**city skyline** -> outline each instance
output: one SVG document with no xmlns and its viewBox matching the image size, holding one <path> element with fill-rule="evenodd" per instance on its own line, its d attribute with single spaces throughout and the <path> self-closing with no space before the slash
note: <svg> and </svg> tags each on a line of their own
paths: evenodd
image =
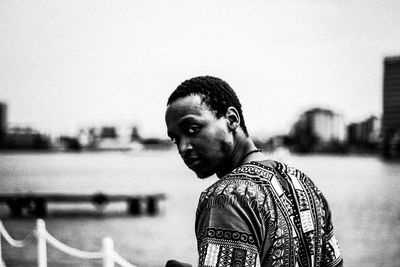
<svg viewBox="0 0 400 267">
<path fill-rule="evenodd" d="M 167 97 L 183 80 L 200 75 L 214 75 L 227 81 L 237 93 L 242 102 L 245 118 L 252 136 L 266 136 L 288 132 L 300 113 L 314 107 L 326 107 L 344 116 L 346 122 L 361 121 L 372 115 L 380 116 L 382 111 L 382 93 L 383 61 L 385 57 L 400 55 L 400 16 L 400 4 L 396 1 L 334 1 L 321 3 L 317 1 L 283 1 L 278 3 L 258 1 L 208 1 L 196 2 L 178 1 L 160 2 L 120 1 L 111 3 L 106 1 L 79 1 L 67 2 L 57 1 L 27 2 L 3 1 L 0 5 L 0 101 L 8 103 L 8 123 L 31 126 L 49 133 L 76 133 L 77 129 L 95 124 L 136 124 L 144 136 L 165 137 L 164 113 Z"/>
</svg>

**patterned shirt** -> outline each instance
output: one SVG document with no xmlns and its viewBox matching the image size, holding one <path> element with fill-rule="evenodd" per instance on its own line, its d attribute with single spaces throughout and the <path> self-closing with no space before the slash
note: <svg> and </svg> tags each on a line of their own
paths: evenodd
<svg viewBox="0 0 400 267">
<path fill-rule="evenodd" d="M 216 182 L 201 194 L 196 215 L 196 236 L 198 241 L 199 261 L 199 266 L 212 267 L 235 266 L 280 266 L 299 267 L 342 266 L 343 262 L 331 221 L 331 214 L 327 202 L 322 194 L 310 179 L 305 174 L 294 168 L 279 162 L 268 160 L 260 162 L 251 162 L 237 168 L 227 175 Z"/>
</svg>

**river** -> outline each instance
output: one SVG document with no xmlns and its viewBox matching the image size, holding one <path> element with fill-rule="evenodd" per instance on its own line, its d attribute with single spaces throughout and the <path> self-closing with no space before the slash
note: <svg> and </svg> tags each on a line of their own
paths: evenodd
<svg viewBox="0 0 400 267">
<path fill-rule="evenodd" d="M 163 266 L 168 259 L 178 259 L 196 265 L 196 240 L 194 234 L 194 222 L 195 210 L 200 192 L 216 180 L 215 176 L 205 180 L 197 179 L 184 165 L 175 151 L 145 151 L 139 152 L 29 153 L 0 153 L 0 193 L 26 192 L 43 193 L 83 193 L 132 194 L 165 193 L 167 198 L 161 202 L 161 213 L 155 216 L 131 216 L 126 214 L 124 203 L 108 205 L 104 210 L 96 209 L 90 204 L 49 204 L 49 213 L 45 220 L 48 231 L 59 240 L 75 248 L 88 251 L 98 251 L 101 247 L 101 238 L 108 236 L 114 240 L 116 249 L 120 255 L 138 266 Z M 345 261 L 345 266 L 400 266 L 400 162 L 386 162 L 375 156 L 287 155 L 281 160 L 294 166 L 308 174 L 327 197 L 333 214 L 333 223 Z M 32 244 L 23 249 L 10 247 L 3 239 L 2 245 L 3 257 L 7 266 L 36 266 L 36 245 Z M 0 217 L 7 229 L 14 238 L 21 238 L 30 233 L 35 226 L 35 219 L 30 217 L 18 218 L 11 217 L 6 205 L 0 205 Z M 101 266 L 101 261 L 87 261 L 73 258 L 48 246 L 48 266 Z"/>
</svg>

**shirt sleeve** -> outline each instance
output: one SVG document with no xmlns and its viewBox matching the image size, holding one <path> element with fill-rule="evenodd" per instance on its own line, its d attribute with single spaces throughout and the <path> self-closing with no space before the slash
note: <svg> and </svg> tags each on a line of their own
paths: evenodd
<svg viewBox="0 0 400 267">
<path fill-rule="evenodd" d="M 255 184 L 239 181 L 222 182 L 203 193 L 200 199 L 196 217 L 196 235 L 198 243 L 199 261 L 199 266 L 215 267 L 224 266 L 260 266 L 260 250 L 263 243 L 265 234 L 264 215 L 258 207 L 258 203 L 263 201 L 263 197 L 260 191 Z"/>
<path fill-rule="evenodd" d="M 324 229 L 325 227 L 325 237 L 323 241 L 323 251 L 322 260 L 326 265 L 324 266 L 331 267 L 339 267 L 343 266 L 343 259 L 339 245 L 335 235 L 331 217 L 331 211 L 329 207 L 328 203 L 322 193 L 320 195 L 324 206 L 325 216 Z"/>
</svg>

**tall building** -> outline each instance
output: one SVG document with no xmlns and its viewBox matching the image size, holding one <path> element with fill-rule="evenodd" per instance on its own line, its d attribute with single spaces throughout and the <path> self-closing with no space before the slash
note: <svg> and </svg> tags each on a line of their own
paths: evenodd
<svg viewBox="0 0 400 267">
<path fill-rule="evenodd" d="M 383 145 L 383 153 L 387 156 L 400 156 L 400 55 L 395 57 L 388 57 L 384 59 L 383 96 L 383 118 L 382 123 Z"/>
<path fill-rule="evenodd" d="M 0 102 L 0 147 L 2 147 L 5 145 L 7 132 L 7 127 L 8 129 L 7 122 L 7 105 L 4 103 Z"/>
</svg>

